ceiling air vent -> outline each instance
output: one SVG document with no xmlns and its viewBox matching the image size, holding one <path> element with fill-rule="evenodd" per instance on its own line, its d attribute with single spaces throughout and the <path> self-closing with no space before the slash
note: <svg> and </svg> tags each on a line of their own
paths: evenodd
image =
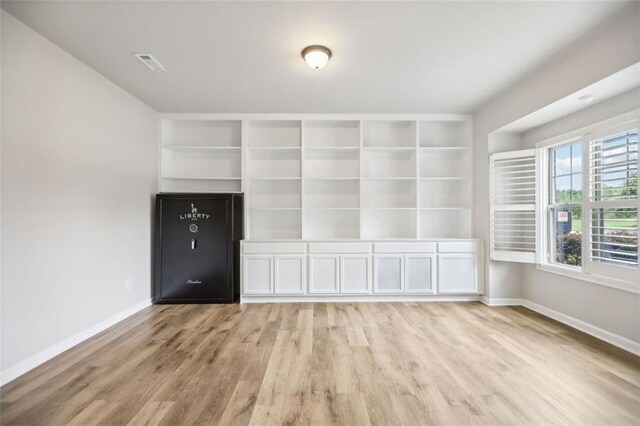
<svg viewBox="0 0 640 426">
<path fill-rule="evenodd" d="M 157 72 L 160 71 L 166 71 L 165 67 L 154 57 L 150 54 L 133 54 L 141 61 L 150 69 Z"/>
</svg>

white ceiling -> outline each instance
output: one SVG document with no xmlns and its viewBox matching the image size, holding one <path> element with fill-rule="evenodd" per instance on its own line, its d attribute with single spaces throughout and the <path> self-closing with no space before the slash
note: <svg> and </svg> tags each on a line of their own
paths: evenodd
<svg viewBox="0 0 640 426">
<path fill-rule="evenodd" d="M 220 2 L 152 1 L 134 2 L 2 1 L 4 9 L 160 112 L 361 113 L 471 113 L 477 106 L 552 55 L 576 40 L 624 6 L 623 2 L 360 2 Z M 323 44 L 332 49 L 334 56 L 326 68 L 320 71 L 310 70 L 300 57 L 300 51 L 309 44 Z M 168 70 L 163 73 L 152 73 L 133 56 L 133 52 L 153 54 Z"/>
</svg>

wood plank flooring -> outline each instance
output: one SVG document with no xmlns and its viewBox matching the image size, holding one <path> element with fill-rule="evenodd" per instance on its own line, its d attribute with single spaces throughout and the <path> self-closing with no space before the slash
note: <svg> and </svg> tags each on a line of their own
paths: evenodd
<svg viewBox="0 0 640 426">
<path fill-rule="evenodd" d="M 478 303 L 318 303 L 310 304 L 276 304 L 152 306 L 61 355 L 5 386 L 1 392 L 1 423 L 7 425 L 280 425 L 306 424 L 323 425 L 427 425 L 515 425 L 524 424 L 637 425 L 640 419 L 640 358 L 522 308 L 490 308 Z"/>
</svg>

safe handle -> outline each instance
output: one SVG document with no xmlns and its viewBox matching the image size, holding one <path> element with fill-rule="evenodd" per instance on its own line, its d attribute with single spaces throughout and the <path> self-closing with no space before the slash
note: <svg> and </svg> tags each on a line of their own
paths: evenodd
<svg viewBox="0 0 640 426">
<path fill-rule="evenodd" d="M 191 248 L 193 251 L 196 247 L 196 239 L 191 239 Z"/>
</svg>

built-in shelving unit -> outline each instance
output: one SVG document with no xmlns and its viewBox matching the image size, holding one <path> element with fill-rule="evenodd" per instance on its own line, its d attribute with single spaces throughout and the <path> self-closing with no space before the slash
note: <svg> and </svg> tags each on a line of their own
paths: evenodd
<svg viewBox="0 0 640 426">
<path fill-rule="evenodd" d="M 241 132 L 241 120 L 207 120 L 178 119 L 174 120 L 163 120 L 162 124 L 160 186 L 164 192 L 236 192 L 241 190 L 241 173 L 242 155 Z"/>
<path fill-rule="evenodd" d="M 249 183 L 246 193 L 252 195 L 247 197 L 248 215 L 248 232 L 253 238 L 272 239 L 302 238 L 302 138 L 301 133 L 302 123 L 298 120 L 277 120 L 273 121 L 253 120 L 246 124 L 247 133 L 246 144 L 246 173 Z"/>
<path fill-rule="evenodd" d="M 360 120 L 310 120 L 304 122 L 303 135 L 303 148 L 304 154 L 303 168 L 304 186 L 303 203 L 303 238 L 328 239 L 358 239 L 360 234 L 360 126 Z"/>
<path fill-rule="evenodd" d="M 471 124 L 469 116 L 448 115 L 400 116 L 270 115 L 205 116 L 166 115 L 163 119 L 162 130 L 160 187 L 162 192 L 246 192 L 246 238 L 250 240 L 278 240 L 289 239 L 312 240 L 383 240 L 469 238 L 471 234 L 471 169 L 472 163 Z"/>
<path fill-rule="evenodd" d="M 464 121 L 432 121 L 424 120 L 418 122 L 419 167 L 418 220 L 418 238 L 467 238 L 471 233 L 471 169 L 472 165 L 471 134 L 470 122 Z"/>
</svg>

